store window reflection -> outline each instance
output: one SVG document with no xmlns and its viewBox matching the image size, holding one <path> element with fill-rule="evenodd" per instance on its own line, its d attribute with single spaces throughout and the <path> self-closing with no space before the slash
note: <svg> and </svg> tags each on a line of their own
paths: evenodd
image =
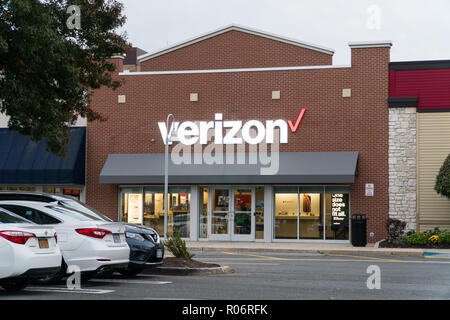
<svg viewBox="0 0 450 320">
<path fill-rule="evenodd" d="M 208 188 L 205 187 L 200 189 L 200 201 L 201 207 L 200 205 L 199 224 L 199 237 L 202 238 L 206 238 L 207 236 L 208 213 Z"/>
<path fill-rule="evenodd" d="M 323 202 L 322 197 L 323 187 L 300 187 L 300 204 L 299 227 L 299 233 L 300 239 L 323 239 Z"/>
<path fill-rule="evenodd" d="M 274 229 L 275 239 L 297 239 L 298 229 L 297 231 L 298 213 L 298 187 L 275 187 L 275 222 Z"/>
<path fill-rule="evenodd" d="M 264 239 L 264 187 L 256 187 L 255 194 L 255 238 L 258 239 Z"/>
<path fill-rule="evenodd" d="M 122 222 L 140 224 L 142 224 L 142 188 L 121 188 L 120 193 L 120 215 L 119 220 Z"/>
<path fill-rule="evenodd" d="M 143 224 L 152 228 L 156 230 L 160 235 L 164 236 L 164 191 L 163 187 L 144 187 L 144 199 L 143 220 Z"/>
<path fill-rule="evenodd" d="M 170 203 L 169 208 L 169 226 L 168 230 L 169 236 L 173 236 L 174 233 L 179 233 L 181 237 L 186 238 L 190 236 L 190 187 L 170 187 L 169 190 Z"/>
</svg>

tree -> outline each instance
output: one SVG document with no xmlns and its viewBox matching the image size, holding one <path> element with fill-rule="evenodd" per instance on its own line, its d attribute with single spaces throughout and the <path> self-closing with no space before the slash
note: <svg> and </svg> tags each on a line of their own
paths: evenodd
<svg viewBox="0 0 450 320">
<path fill-rule="evenodd" d="M 74 124 L 79 116 L 86 117 L 88 121 L 106 120 L 90 107 L 90 98 L 94 90 L 104 86 L 115 89 L 121 84 L 111 76 L 116 67 L 108 59 L 113 56 L 125 54 L 130 47 L 127 42 L 125 33 L 119 34 L 116 30 L 125 24 L 125 18 L 122 14 L 123 5 L 115 0 L 0 0 L 0 112 L 10 116 L 8 124 L 9 128 L 30 137 L 35 142 L 47 136 L 47 150 L 60 155 L 64 155 L 68 140 L 69 127 Z M 74 20 L 74 13 L 67 8 L 72 5 L 78 6 L 80 12 L 79 27 L 75 24 L 70 24 L 70 19 Z"/>
<path fill-rule="evenodd" d="M 445 196 L 450 199 L 450 153 L 444 162 L 436 178 L 436 182 L 434 188 L 438 194 Z"/>
</svg>

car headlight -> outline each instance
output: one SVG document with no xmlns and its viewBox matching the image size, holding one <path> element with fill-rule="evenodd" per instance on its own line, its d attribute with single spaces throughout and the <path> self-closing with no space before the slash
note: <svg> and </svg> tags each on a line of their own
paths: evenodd
<svg viewBox="0 0 450 320">
<path fill-rule="evenodd" d="M 126 237 L 132 239 L 143 242 L 144 240 L 145 242 L 145 238 L 140 235 L 141 234 L 128 232 L 126 233 Z"/>
<path fill-rule="evenodd" d="M 156 233 L 151 234 L 151 237 L 156 244 L 159 244 L 160 240 L 160 239 L 159 235 L 155 232 Z"/>
</svg>

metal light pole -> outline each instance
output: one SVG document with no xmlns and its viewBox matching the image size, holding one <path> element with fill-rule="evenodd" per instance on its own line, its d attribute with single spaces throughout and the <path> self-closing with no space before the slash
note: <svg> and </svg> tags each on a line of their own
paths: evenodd
<svg viewBox="0 0 450 320">
<path fill-rule="evenodd" d="M 168 237 L 168 209 L 169 205 L 168 192 L 168 149 L 169 143 L 176 140 L 176 131 L 175 127 L 173 128 L 172 137 L 171 136 L 171 131 L 169 125 L 169 119 L 172 118 L 172 124 L 174 124 L 175 120 L 175 119 L 172 113 L 167 116 L 166 123 L 167 133 L 165 147 L 165 178 L 164 197 L 165 201 L 164 218 L 164 238 L 167 239 Z"/>
</svg>

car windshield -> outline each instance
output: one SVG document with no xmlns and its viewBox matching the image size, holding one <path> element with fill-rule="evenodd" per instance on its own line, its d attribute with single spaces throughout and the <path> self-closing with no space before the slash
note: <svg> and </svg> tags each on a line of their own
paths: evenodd
<svg viewBox="0 0 450 320">
<path fill-rule="evenodd" d="M 50 205 L 45 207 L 51 209 L 60 213 L 71 217 L 81 221 L 87 221 L 98 220 L 102 221 L 103 220 L 98 217 L 94 216 L 86 214 L 87 213 L 82 212 L 72 209 L 68 209 L 64 207 L 57 205 Z"/>
<path fill-rule="evenodd" d="M 85 204 L 83 204 L 75 200 L 68 199 L 66 200 L 59 200 L 58 203 L 59 205 L 67 208 L 76 210 L 80 212 L 82 212 L 90 216 L 100 218 L 98 219 L 108 221 L 112 222 L 113 220 L 100 213 L 93 208 L 92 208 Z"/>
<path fill-rule="evenodd" d="M 13 213 L 10 212 L 2 209 L 0 209 L 0 223 L 30 223 L 30 222 Z"/>
</svg>

